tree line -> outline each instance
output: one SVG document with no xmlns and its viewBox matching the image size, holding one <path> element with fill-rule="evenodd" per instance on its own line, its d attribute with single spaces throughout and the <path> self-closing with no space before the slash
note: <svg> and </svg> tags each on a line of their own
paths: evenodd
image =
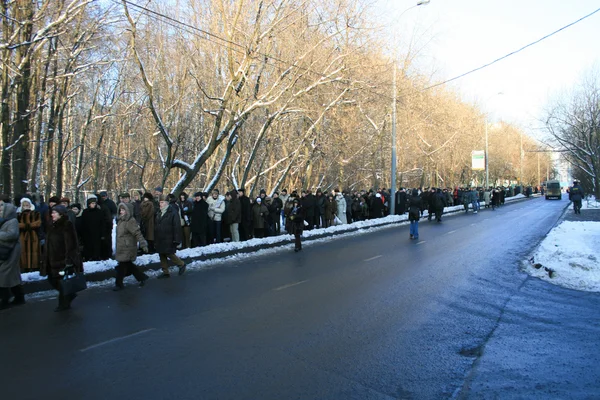
<svg viewBox="0 0 600 400">
<path fill-rule="evenodd" d="M 317 4 L 300 0 L 196 0 L 141 3 L 125 0 L 98 1 L 86 0 L 2 1 L 1 85 L 1 191 L 7 194 L 38 192 L 44 194 L 67 194 L 79 200 L 84 192 L 104 190 L 115 191 L 167 187 L 176 195 L 185 190 L 245 187 L 250 195 L 265 187 L 269 193 L 284 187 L 313 189 L 390 187 L 392 63 L 385 49 L 390 47 L 375 22 L 370 2 L 359 0 L 324 0 Z M 483 181 L 483 174 L 471 171 L 471 151 L 484 149 L 485 115 L 474 105 L 463 102 L 455 92 L 439 87 L 425 91 L 431 80 L 410 65 L 413 55 L 407 55 L 399 68 L 397 136 L 399 186 L 425 186 L 448 187 Z M 513 125 L 502 123 L 489 126 L 489 172 L 491 185 L 522 179 L 524 184 L 540 184 L 539 171 L 553 170 L 549 155 L 521 154 L 522 146 L 533 151 L 541 146 Z"/>
</svg>

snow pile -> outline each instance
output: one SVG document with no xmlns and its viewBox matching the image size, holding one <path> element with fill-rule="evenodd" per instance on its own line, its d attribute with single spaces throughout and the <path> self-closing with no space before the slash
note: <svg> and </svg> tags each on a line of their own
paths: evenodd
<svg viewBox="0 0 600 400">
<path fill-rule="evenodd" d="M 525 271 L 531 275 L 558 285 L 572 289 L 596 292 L 600 292 L 600 265 L 598 251 L 600 247 L 600 222 L 579 222 L 565 221 L 551 231 L 543 241 L 533 255 L 533 259 L 525 266 Z M 553 271 L 551 279 L 548 269 Z"/>
<path fill-rule="evenodd" d="M 600 209 L 600 202 L 594 197 L 596 196 L 590 196 L 583 200 L 582 203 L 582 210 L 589 209 Z"/>
</svg>

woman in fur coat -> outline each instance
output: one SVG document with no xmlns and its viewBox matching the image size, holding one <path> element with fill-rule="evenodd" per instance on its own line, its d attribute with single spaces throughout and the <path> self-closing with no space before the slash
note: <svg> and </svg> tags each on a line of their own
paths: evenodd
<svg viewBox="0 0 600 400">
<path fill-rule="evenodd" d="M 62 294 L 62 288 L 60 284 L 62 277 L 61 273 L 68 267 L 73 269 L 76 272 L 83 272 L 83 264 L 79 252 L 79 247 L 75 228 L 68 218 L 66 207 L 60 205 L 53 207 L 51 214 L 52 225 L 49 226 L 46 239 L 46 249 L 43 266 L 40 275 L 47 276 L 50 283 L 59 293 L 58 298 L 59 303 L 55 310 L 56 312 L 71 309 L 71 304 L 76 294 L 67 296 Z"/>
<path fill-rule="evenodd" d="M 22 272 L 39 271 L 41 263 L 41 248 L 39 235 L 42 224 L 42 219 L 40 213 L 35 210 L 35 206 L 30 198 L 23 197 L 20 202 L 21 206 L 17 210 L 17 217 L 19 224 L 21 250 L 20 267 Z"/>
</svg>

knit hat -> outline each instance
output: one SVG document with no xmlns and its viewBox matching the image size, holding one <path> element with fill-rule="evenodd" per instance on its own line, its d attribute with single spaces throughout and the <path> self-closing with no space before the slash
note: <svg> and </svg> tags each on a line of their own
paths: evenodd
<svg viewBox="0 0 600 400">
<path fill-rule="evenodd" d="M 57 212 L 58 214 L 62 216 L 66 216 L 67 214 L 67 209 L 65 206 L 61 205 L 57 205 L 52 208 L 52 210 Z"/>
<path fill-rule="evenodd" d="M 89 207 L 91 203 L 97 203 L 97 198 L 95 197 L 90 197 L 88 198 L 86 203 L 88 207 Z"/>
<path fill-rule="evenodd" d="M 203 195 L 203 193 L 201 192 L 196 192 L 195 194 L 194 192 L 194 197 L 202 197 Z"/>
<path fill-rule="evenodd" d="M 102 197 L 108 197 L 108 193 L 106 191 L 102 191 L 98 194 Z"/>
</svg>

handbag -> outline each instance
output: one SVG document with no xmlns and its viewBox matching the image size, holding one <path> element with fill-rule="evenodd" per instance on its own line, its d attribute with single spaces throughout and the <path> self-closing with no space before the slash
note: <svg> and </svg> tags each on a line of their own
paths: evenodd
<svg viewBox="0 0 600 400">
<path fill-rule="evenodd" d="M 342 225 L 342 223 L 341 219 L 337 216 L 335 216 L 334 220 L 334 224 L 335 226 L 340 225 Z"/>
<path fill-rule="evenodd" d="M 87 283 L 84 273 L 74 272 L 72 267 L 66 267 L 64 270 L 64 277 L 60 282 L 62 290 L 62 295 L 71 295 L 87 289 Z"/>
</svg>

